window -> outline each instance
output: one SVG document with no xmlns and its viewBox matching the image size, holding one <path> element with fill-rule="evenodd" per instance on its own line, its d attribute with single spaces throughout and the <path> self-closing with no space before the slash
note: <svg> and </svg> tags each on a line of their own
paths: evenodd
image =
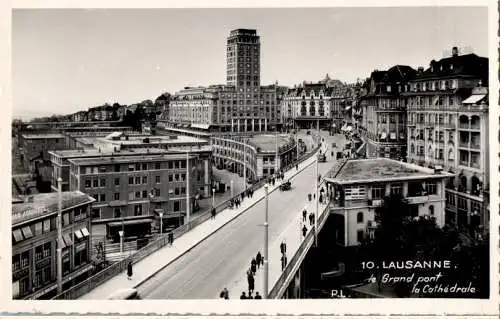
<svg viewBox="0 0 500 319">
<path fill-rule="evenodd" d="M 427 190 L 427 194 L 429 195 L 433 195 L 437 194 L 437 186 L 436 182 L 427 182 L 426 188 Z"/>
<path fill-rule="evenodd" d="M 170 174 L 168 176 L 168 181 L 171 182 L 173 181 L 173 176 L 174 175 Z"/>
<path fill-rule="evenodd" d="M 105 202 L 106 200 L 106 194 L 100 194 L 100 202 Z"/>
<path fill-rule="evenodd" d="M 139 185 L 140 183 L 141 185 L 141 177 L 140 176 L 136 176 L 135 179 L 135 184 Z"/>
<path fill-rule="evenodd" d="M 181 189 L 181 194 L 186 194 L 186 189 L 187 188 L 183 187 Z"/>
<path fill-rule="evenodd" d="M 357 239 L 358 243 L 361 243 L 363 241 L 364 235 L 364 231 L 362 230 L 358 230 L 357 233 Z"/>
<path fill-rule="evenodd" d="M 467 211 L 468 210 L 468 206 L 467 199 L 462 197 L 459 197 L 458 200 L 458 207 L 459 209 Z"/>
<path fill-rule="evenodd" d="M 174 201 L 174 206 L 173 211 L 176 212 L 180 211 L 180 201 Z"/>
<path fill-rule="evenodd" d="M 186 179 L 186 174 L 184 173 L 182 174 L 181 175 L 181 181 L 185 181 Z"/>
<path fill-rule="evenodd" d="M 94 188 L 99 187 L 99 180 L 97 179 L 93 179 L 92 182 L 93 182 L 93 186 Z"/>
<path fill-rule="evenodd" d="M 394 195 L 402 195 L 402 191 L 403 185 L 400 183 L 394 183 L 396 184 L 391 184 L 391 194 Z"/>
<path fill-rule="evenodd" d="M 95 219 L 100 219 L 101 217 L 100 218 L 101 213 L 101 209 L 99 208 L 92 208 L 92 218 Z M 44 223 L 44 232 L 45 230 L 45 221 Z M 50 227 L 50 223 L 49 221 L 49 225 Z"/>
<path fill-rule="evenodd" d="M 148 169 L 147 164 L 148 163 L 142 163 L 142 170 L 147 170 Z"/>
<path fill-rule="evenodd" d="M 114 184 L 115 186 L 119 186 L 120 184 L 120 178 L 114 178 Z"/>
<path fill-rule="evenodd" d="M 130 200 L 130 201 L 135 199 L 135 193 L 133 192 L 129 192 L 128 196 L 128 200 Z"/>
<path fill-rule="evenodd" d="M 434 207 L 435 206 L 431 205 L 429 207 L 429 215 L 433 216 L 434 214 Z"/>
<path fill-rule="evenodd" d="M 135 170 L 137 171 L 141 170 L 141 166 L 140 163 L 136 163 L 138 164 L 135 164 Z"/>
<path fill-rule="evenodd" d="M 179 188 L 175 188 L 174 190 L 174 194 L 176 195 L 180 195 L 180 189 Z"/>
<path fill-rule="evenodd" d="M 115 164 L 114 167 L 114 171 L 116 172 L 120 172 L 120 164 Z"/>
<path fill-rule="evenodd" d="M 105 187 L 106 185 L 106 180 L 103 178 L 101 178 L 100 181 L 100 187 Z"/>
<path fill-rule="evenodd" d="M 143 190 L 142 192 L 142 196 L 143 198 L 147 198 L 148 196 L 147 190 Z"/>
<path fill-rule="evenodd" d="M 155 183 L 159 184 L 160 182 L 161 184 L 160 178 L 161 177 L 157 175 L 156 177 L 155 175 Z"/>
<path fill-rule="evenodd" d="M 135 197 L 136 199 L 140 199 L 141 197 L 141 192 L 140 191 L 136 191 L 135 193 Z"/>
<path fill-rule="evenodd" d="M 85 188 L 90 188 L 91 186 L 91 180 L 89 179 L 85 179 L 85 183 L 84 181 L 85 185 Z"/>
<path fill-rule="evenodd" d="M 155 195 L 157 197 L 161 196 L 160 193 L 160 189 L 154 189 Z"/>
<path fill-rule="evenodd" d="M 129 182 L 128 183 L 129 185 L 133 185 L 134 183 L 134 178 L 133 177 L 129 177 Z"/>
<path fill-rule="evenodd" d="M 173 161 L 169 161 L 168 164 L 168 169 L 173 169 L 174 167 Z"/>
<path fill-rule="evenodd" d="M 119 193 L 114 193 L 114 200 L 119 200 L 120 198 L 120 193 L 118 192 Z"/>
<path fill-rule="evenodd" d="M 186 168 L 186 161 L 181 161 L 181 168 Z"/>
<path fill-rule="evenodd" d="M 179 161 L 175 161 L 175 166 L 173 166 L 177 169 L 180 168 L 180 162 Z"/>
<path fill-rule="evenodd" d="M 131 163 L 128 167 L 128 171 L 134 171 L 134 165 L 132 164 Z"/>
<path fill-rule="evenodd" d="M 99 168 L 99 172 L 106 172 L 106 167 L 104 166 L 100 166 Z"/>
<path fill-rule="evenodd" d="M 142 179 L 142 184 L 147 184 L 147 176 L 143 176 Z"/>
<path fill-rule="evenodd" d="M 64 213 L 62 217 L 62 222 L 63 226 L 65 226 L 69 224 L 70 224 L 70 218 L 69 213 Z"/>
<path fill-rule="evenodd" d="M 142 205 L 140 204 L 136 204 L 138 205 L 134 205 L 134 216 L 138 216 L 142 215 Z"/>
<path fill-rule="evenodd" d="M 155 169 L 160 169 L 161 167 L 160 162 L 155 162 Z"/>
<path fill-rule="evenodd" d="M 43 233 L 43 226 L 42 222 L 39 222 L 35 224 L 35 236 L 39 235 Z"/>
<path fill-rule="evenodd" d="M 382 199 L 385 194 L 385 186 L 383 185 L 376 185 L 372 186 L 372 191 L 371 189 L 372 195 L 372 199 Z"/>
<path fill-rule="evenodd" d="M 363 223 L 363 219 L 364 215 L 363 217 L 363 212 L 358 212 L 357 215 L 357 223 Z"/>
<path fill-rule="evenodd" d="M 121 216 L 121 208 L 114 208 L 114 218 L 120 218 Z"/>
</svg>

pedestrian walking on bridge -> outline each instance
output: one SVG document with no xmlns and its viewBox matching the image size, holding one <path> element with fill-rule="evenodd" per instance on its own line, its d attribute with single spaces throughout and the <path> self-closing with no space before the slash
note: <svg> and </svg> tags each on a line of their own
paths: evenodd
<svg viewBox="0 0 500 319">
<path fill-rule="evenodd" d="M 262 254 L 261 256 L 260 250 L 257 254 L 255 259 L 257 264 L 257 266 L 259 269 L 261 264 L 262 258 Z"/>
<path fill-rule="evenodd" d="M 212 208 L 211 213 L 211 219 L 215 219 L 216 211 L 216 209 L 214 208 Z"/>
<path fill-rule="evenodd" d="M 311 227 L 314 223 L 314 213 L 311 212 L 309 215 L 309 221 Z"/>
<path fill-rule="evenodd" d="M 262 296 L 258 293 L 260 292 L 256 292 L 256 294 L 254 298 L 255 299 L 262 299 Z"/>
<path fill-rule="evenodd" d="M 303 237 L 305 237 L 307 233 L 307 229 L 306 225 L 303 225 L 302 231 Z"/>
<path fill-rule="evenodd" d="M 247 299 L 247 297 L 245 293 L 246 292 L 242 292 L 241 296 L 240 294 L 240 299 Z"/>
<path fill-rule="evenodd" d="M 255 275 L 256 271 L 256 260 L 254 257 L 251 262 L 251 270 L 253 275 Z"/>
<path fill-rule="evenodd" d="M 132 262 L 129 262 L 127 266 L 127 276 L 128 280 L 131 280 L 132 279 L 133 271 L 132 266 Z"/>
<path fill-rule="evenodd" d="M 298 171 L 298 164 L 296 164 L 295 169 L 296 167 L 296 171 Z"/>
<path fill-rule="evenodd" d="M 303 222 L 306 222 L 307 211 L 305 207 L 302 212 L 303 220 L 302 218 Z"/>
</svg>

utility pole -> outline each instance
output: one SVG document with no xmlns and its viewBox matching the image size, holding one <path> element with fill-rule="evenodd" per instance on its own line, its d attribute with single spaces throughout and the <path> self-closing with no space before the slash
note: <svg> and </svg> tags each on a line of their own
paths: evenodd
<svg viewBox="0 0 500 319">
<path fill-rule="evenodd" d="M 190 176 L 189 157 L 190 154 L 189 149 L 186 153 L 186 197 L 186 219 L 185 223 L 188 224 L 190 220 L 190 211 L 191 207 L 190 202 Z"/>
<path fill-rule="evenodd" d="M 263 298 L 266 299 L 268 298 L 268 292 L 269 270 L 269 265 L 268 260 L 269 256 L 268 251 L 268 232 L 269 228 L 268 219 L 268 186 L 267 182 L 264 186 L 265 194 L 265 206 L 264 239 L 264 272 L 263 281 L 264 279 L 263 288 Z"/>
<path fill-rule="evenodd" d="M 57 244 L 58 242 L 57 249 L 57 284 L 58 294 L 62 293 L 62 247 L 63 243 L 62 232 L 62 180 L 60 177 L 57 179 L 58 187 L 58 206 L 57 223 L 58 239 Z"/>
</svg>

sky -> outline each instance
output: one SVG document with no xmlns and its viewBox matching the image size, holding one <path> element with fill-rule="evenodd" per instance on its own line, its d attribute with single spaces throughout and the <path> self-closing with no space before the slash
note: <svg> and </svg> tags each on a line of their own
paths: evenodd
<svg viewBox="0 0 500 319">
<path fill-rule="evenodd" d="M 467 47 L 480 56 L 488 56 L 487 7 L 414 7 L 410 8 L 376 8 L 186 9 L 15 9 L 12 16 L 12 68 L 13 116 L 26 119 L 38 116 L 72 113 L 106 103 L 130 104 L 157 97 L 164 92 L 174 93 L 186 86 L 224 84 L 226 77 L 226 39 L 231 29 L 242 28 L 256 29 L 261 38 L 261 81 L 263 85 L 274 83 L 291 86 L 306 81 L 318 81 L 327 75 L 345 82 L 354 82 L 358 78 L 367 78 L 374 69 L 383 70 L 397 64 L 428 67 L 430 60 L 439 59 L 450 52 L 452 46 Z"/>
</svg>

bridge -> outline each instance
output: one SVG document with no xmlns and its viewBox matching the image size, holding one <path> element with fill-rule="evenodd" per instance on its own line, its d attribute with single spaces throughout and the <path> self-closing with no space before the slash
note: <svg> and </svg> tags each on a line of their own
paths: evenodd
<svg viewBox="0 0 500 319">
<path fill-rule="evenodd" d="M 143 299 L 208 299 L 219 298 L 220 291 L 225 287 L 229 289 L 231 299 L 239 298 L 242 291 L 247 291 L 246 274 L 251 260 L 258 251 L 264 253 L 264 230 L 263 226 L 265 210 L 264 190 L 261 188 L 255 191 L 253 198 L 246 198 L 238 209 L 226 209 L 218 214 L 214 220 L 208 220 L 176 239 L 172 246 L 165 247 L 134 264 L 134 276 L 128 281 L 124 271 L 84 295 L 79 299 L 107 299 L 115 290 L 125 288 L 136 288 Z M 308 201 L 308 194 L 313 194 L 316 175 L 315 156 L 300 164 L 298 172 L 294 167 L 285 173 L 285 180 L 291 180 L 293 190 L 281 192 L 279 188 L 279 181 L 269 187 L 268 205 L 269 209 L 269 298 L 294 297 L 293 288 L 300 273 L 300 264 L 314 240 L 314 228 L 306 217 L 306 223 L 302 223 L 302 211 L 305 206 L 308 212 L 316 212 L 315 201 Z M 340 147 L 346 142 L 344 136 L 324 136 L 323 151 L 330 150 L 333 141 Z M 324 176 L 331 168 L 335 160 L 328 154 L 326 163 L 318 163 L 318 173 Z M 280 245 L 284 241 L 287 245 L 288 265 L 282 271 Z M 263 281 L 261 268 L 255 275 L 255 290 L 262 294 Z M 320 229 L 326 220 L 325 205 L 319 205 L 318 225 Z M 305 237 L 301 231 L 304 224 L 308 230 Z"/>
</svg>

